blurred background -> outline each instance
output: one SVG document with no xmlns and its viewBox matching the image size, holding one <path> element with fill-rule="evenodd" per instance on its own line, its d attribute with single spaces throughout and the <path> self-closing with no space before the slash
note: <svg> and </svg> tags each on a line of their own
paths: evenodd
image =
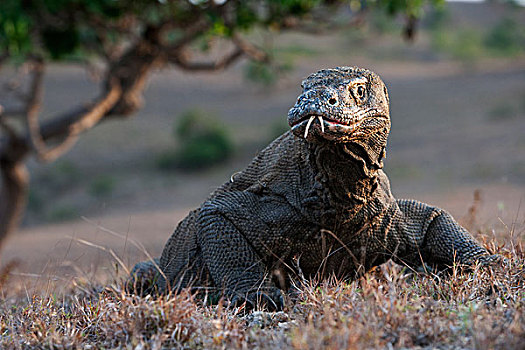
<svg viewBox="0 0 525 350">
<path fill-rule="evenodd" d="M 91 278 L 104 274 L 115 275 L 115 253 L 128 265 L 147 258 L 144 249 L 156 257 L 180 219 L 237 171 L 242 170 L 259 150 L 287 129 L 286 115 L 300 91 L 300 81 L 309 74 L 323 68 L 347 65 L 364 67 L 379 73 L 389 88 L 392 124 L 385 166 L 394 195 L 399 198 L 415 198 L 445 208 L 475 233 L 522 236 L 524 230 L 525 212 L 525 8 L 515 3 L 491 2 L 452 2 L 424 5 L 416 23 L 409 11 L 393 17 L 381 6 L 368 8 L 363 19 L 355 16 L 360 13 L 344 7 L 331 15 L 339 25 L 325 28 L 313 17 L 305 30 L 279 30 L 259 25 L 243 34 L 243 39 L 272 58 L 256 60 L 241 57 L 217 72 L 200 72 L 175 65 L 153 69 L 145 80 L 144 105 L 127 118 L 110 118 L 82 134 L 74 146 L 52 162 L 43 163 L 30 156 L 26 162 L 30 175 L 27 206 L 19 227 L 4 243 L 1 262 L 20 261 L 14 275 L 35 279 L 51 275 L 58 280 L 72 276 Z M 41 123 L 72 108 L 97 99 L 103 79 L 104 66 L 97 60 L 86 61 L 77 53 L 46 64 L 46 73 L 42 78 Z M 0 84 L 30 86 L 31 71 L 21 61 L 5 65 L 0 73 Z M 194 57 L 218 58 L 230 48 L 220 34 L 218 39 L 205 38 L 195 44 Z M 0 94 L 0 104 L 7 110 L 14 104 L 11 90 Z"/>
</svg>

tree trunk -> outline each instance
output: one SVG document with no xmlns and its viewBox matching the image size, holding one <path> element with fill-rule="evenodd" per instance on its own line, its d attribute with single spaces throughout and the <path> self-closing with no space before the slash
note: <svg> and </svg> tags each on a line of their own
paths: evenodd
<svg viewBox="0 0 525 350">
<path fill-rule="evenodd" d="M 1 180 L 0 195 L 0 249 L 5 242 L 5 239 L 9 233 L 17 227 L 25 210 L 28 192 L 29 176 L 25 166 L 22 161 L 13 162 L 8 160 L 0 159 Z"/>
<path fill-rule="evenodd" d="M 147 79 L 152 70 L 163 65 L 165 60 L 161 54 L 160 50 L 155 44 L 158 34 L 155 30 L 146 31 L 146 40 L 142 40 L 121 56 L 119 60 L 110 65 L 106 81 L 106 89 L 110 88 L 113 82 L 118 81 L 122 91 L 121 97 L 112 109 L 108 112 L 108 116 L 125 116 L 133 113 L 140 109 L 143 105 L 143 99 L 142 94 L 144 90 Z"/>
</svg>

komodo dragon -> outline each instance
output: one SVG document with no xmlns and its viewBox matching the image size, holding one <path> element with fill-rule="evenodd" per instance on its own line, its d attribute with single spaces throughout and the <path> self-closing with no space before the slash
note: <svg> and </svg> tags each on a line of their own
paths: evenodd
<svg viewBox="0 0 525 350">
<path fill-rule="evenodd" d="M 334 69 L 325 69 L 311 75 L 302 82 L 302 92 L 288 114 L 289 131 L 279 137 L 257 155 L 245 170 L 232 176 L 231 180 L 220 187 L 197 209 L 192 211 L 178 226 L 167 242 L 159 260 L 140 263 L 134 267 L 132 281 L 151 291 L 152 284 L 158 291 L 177 290 L 191 286 L 209 286 L 220 290 L 235 303 L 247 301 L 252 307 L 259 303 L 270 309 L 282 309 L 283 303 L 281 291 L 295 274 L 300 273 L 305 277 L 335 275 L 341 278 L 352 279 L 373 267 L 392 259 L 396 262 L 415 269 L 426 267 L 443 269 L 456 263 L 471 265 L 477 261 L 488 262 L 496 259 L 444 210 L 413 200 L 396 200 L 391 193 L 389 181 L 382 169 L 390 126 L 389 99 L 386 86 L 376 73 L 356 67 L 339 67 Z"/>
</svg>

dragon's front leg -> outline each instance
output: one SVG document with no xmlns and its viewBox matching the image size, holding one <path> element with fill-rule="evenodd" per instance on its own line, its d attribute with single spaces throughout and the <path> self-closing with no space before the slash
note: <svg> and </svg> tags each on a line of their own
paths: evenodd
<svg viewBox="0 0 525 350">
<path fill-rule="evenodd" d="M 245 192 L 230 192 L 219 196 L 209 201 L 202 206 L 197 222 L 198 230 L 197 234 L 199 245 L 202 250 L 204 264 L 206 265 L 215 286 L 221 288 L 234 304 L 247 302 L 249 307 L 262 307 L 272 310 L 279 310 L 283 308 L 283 298 L 280 290 L 271 282 L 271 272 L 268 267 L 268 262 L 272 257 L 269 248 L 270 243 L 267 243 L 275 233 L 267 223 L 265 215 L 270 215 L 263 200 L 253 193 Z M 280 211 L 278 206 L 273 211 Z"/>
<path fill-rule="evenodd" d="M 399 226 L 403 231 L 402 235 L 405 241 L 406 250 L 404 256 L 399 260 L 408 262 L 412 265 L 430 265 L 441 269 L 452 266 L 455 264 L 470 265 L 480 262 L 484 264 L 499 259 L 498 255 L 492 255 L 472 237 L 468 231 L 457 223 L 449 213 L 439 208 L 433 207 L 421 202 L 413 200 L 396 200 L 401 212 Z"/>
</svg>

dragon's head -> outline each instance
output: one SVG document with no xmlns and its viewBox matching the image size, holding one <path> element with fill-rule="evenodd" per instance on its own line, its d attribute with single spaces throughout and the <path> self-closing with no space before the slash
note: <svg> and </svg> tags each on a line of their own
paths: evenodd
<svg viewBox="0 0 525 350">
<path fill-rule="evenodd" d="M 389 102 L 386 86 L 378 75 L 370 71 L 355 67 L 336 67 L 338 68 L 320 70 L 303 80 L 302 85 L 303 91 L 288 114 L 288 122 L 293 133 L 297 136 L 315 142 L 329 141 L 339 143 L 351 142 L 363 145 L 373 143 L 385 143 L 390 129 Z"/>
</svg>

